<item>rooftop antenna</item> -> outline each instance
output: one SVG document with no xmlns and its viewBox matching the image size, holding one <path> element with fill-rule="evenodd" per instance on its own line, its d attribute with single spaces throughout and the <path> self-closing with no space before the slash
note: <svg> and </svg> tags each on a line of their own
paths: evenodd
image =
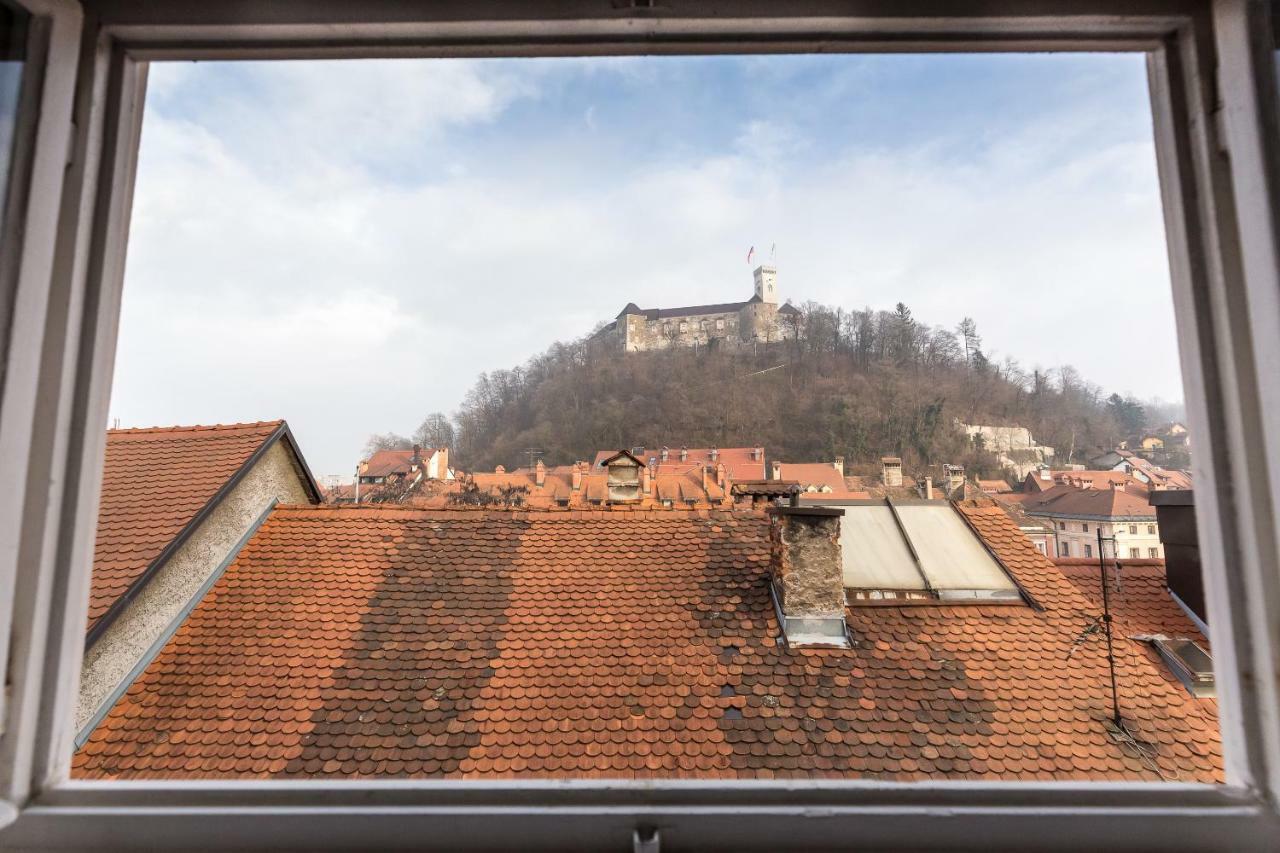
<svg viewBox="0 0 1280 853">
<path fill-rule="evenodd" d="M 1113 622 L 1109 604 L 1109 586 L 1107 582 L 1104 542 L 1111 542 L 1113 549 L 1116 544 L 1115 536 L 1104 537 L 1099 526 L 1097 533 L 1098 555 L 1103 608 L 1103 625 L 1107 648 L 1112 706 L 1112 722 L 1119 728 L 1123 727 L 1118 704 L 1118 693 L 1113 638 Z M 1119 567 L 1117 562 L 1116 568 L 1117 572 Z"/>
<path fill-rule="evenodd" d="M 526 448 L 524 452 L 528 455 L 529 462 L 528 466 L 531 470 L 535 467 L 536 459 L 544 454 L 546 450 L 535 448 Z"/>
</svg>

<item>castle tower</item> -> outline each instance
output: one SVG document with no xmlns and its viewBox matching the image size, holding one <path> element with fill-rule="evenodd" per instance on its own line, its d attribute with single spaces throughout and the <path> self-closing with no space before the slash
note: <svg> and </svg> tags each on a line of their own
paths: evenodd
<svg viewBox="0 0 1280 853">
<path fill-rule="evenodd" d="M 776 266 L 771 265 L 761 265 L 754 270 L 755 295 L 765 303 L 774 305 L 778 305 L 777 276 Z"/>
</svg>

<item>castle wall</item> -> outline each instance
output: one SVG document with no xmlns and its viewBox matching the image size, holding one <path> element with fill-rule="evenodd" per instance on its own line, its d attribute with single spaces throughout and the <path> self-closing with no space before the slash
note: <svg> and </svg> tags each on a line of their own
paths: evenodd
<svg viewBox="0 0 1280 853">
<path fill-rule="evenodd" d="M 729 312 L 664 318 L 651 321 L 642 316 L 628 315 L 619 320 L 625 322 L 625 338 L 622 349 L 629 352 L 661 350 L 674 346 L 709 346 L 714 341 L 721 345 L 727 341 L 731 345 L 738 342 L 740 319 L 738 312 Z"/>
</svg>

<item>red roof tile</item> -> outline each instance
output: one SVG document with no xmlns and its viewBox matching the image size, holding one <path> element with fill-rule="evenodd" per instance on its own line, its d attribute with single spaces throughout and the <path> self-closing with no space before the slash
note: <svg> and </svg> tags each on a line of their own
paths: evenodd
<svg viewBox="0 0 1280 853">
<path fill-rule="evenodd" d="M 847 613 L 855 642 L 852 649 L 790 649 L 781 644 L 769 587 L 769 534 L 764 514 L 717 511 L 555 512 L 431 511 L 400 508 L 278 508 L 73 759 L 80 777 L 579 777 L 1133 779 L 1221 780 L 1221 753 L 1214 716 L 1140 657 L 1121 660 L 1122 710 L 1136 737 L 1152 745 L 1150 755 L 1136 753 L 1111 735 L 1105 659 L 1097 642 L 1074 645 L 1095 607 L 989 503 L 960 509 L 1040 606 L 937 606 L 861 608 Z"/>
<path fill-rule="evenodd" d="M 226 425 L 108 430 L 90 597 L 88 630 L 98 621 L 231 478 L 270 437 L 285 424 L 281 421 Z"/>
</svg>

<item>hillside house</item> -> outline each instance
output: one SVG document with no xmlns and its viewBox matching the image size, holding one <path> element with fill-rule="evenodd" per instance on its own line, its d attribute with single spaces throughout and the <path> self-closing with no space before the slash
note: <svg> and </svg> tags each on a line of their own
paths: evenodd
<svg viewBox="0 0 1280 853">
<path fill-rule="evenodd" d="M 322 496 L 284 420 L 250 424 L 108 430 L 76 721 L 76 730 L 85 733 L 127 685 L 134 669 L 145 665 L 155 644 L 165 642 L 182 622 L 187 608 L 199 598 L 277 503 L 300 505 L 318 503 Z"/>
<path fill-rule="evenodd" d="M 357 468 L 358 482 L 362 485 L 379 485 L 393 482 L 417 479 L 452 480 L 456 474 L 449 466 L 449 448 L 423 448 L 416 444 L 410 449 L 392 449 L 376 451 L 367 459 L 360 462 Z"/>
</svg>

